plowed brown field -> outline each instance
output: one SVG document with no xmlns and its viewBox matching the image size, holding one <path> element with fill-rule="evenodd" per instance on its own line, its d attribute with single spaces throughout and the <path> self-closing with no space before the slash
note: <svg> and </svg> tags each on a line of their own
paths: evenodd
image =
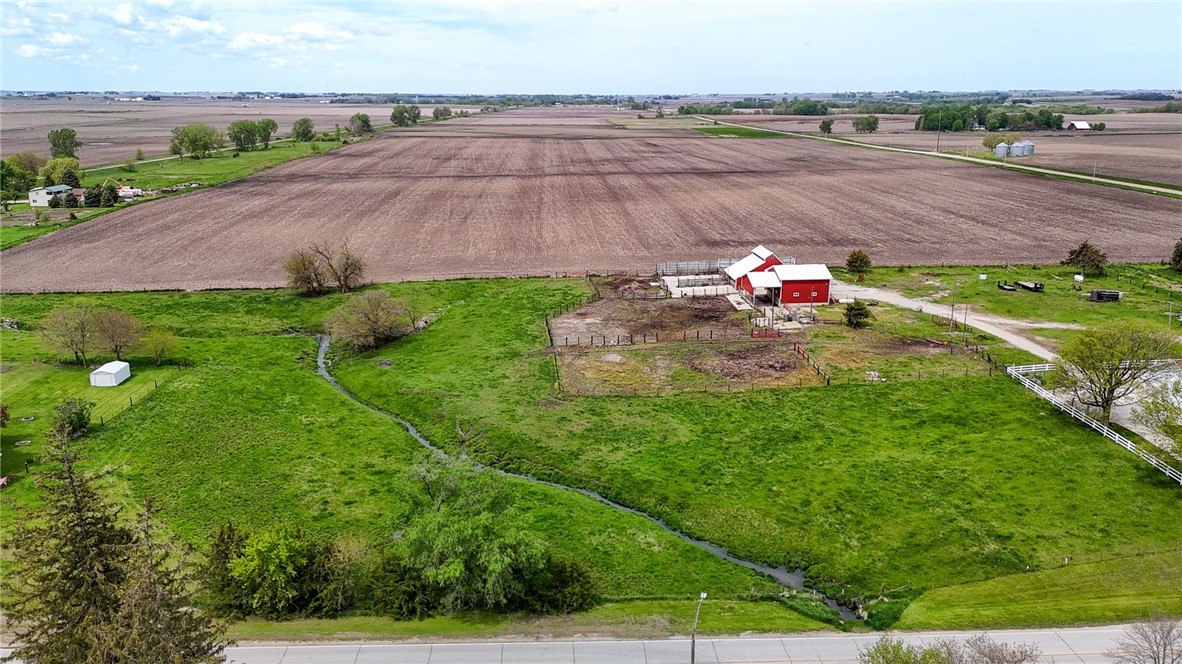
<svg viewBox="0 0 1182 664">
<path fill-rule="evenodd" d="M 524 275 L 591 270 L 651 271 L 657 261 L 741 255 L 757 242 L 804 261 L 840 262 L 852 248 L 866 248 L 880 263 L 1025 262 L 1058 260 L 1071 244 L 1090 237 L 1115 260 L 1157 260 L 1166 255 L 1182 231 L 1182 202 L 1150 195 L 958 164 L 916 155 L 880 153 L 804 140 L 763 140 L 705 137 L 599 139 L 424 137 L 403 134 L 340 149 L 324 156 L 297 161 L 244 180 L 120 211 L 3 252 L 0 262 L 3 291 L 259 287 L 283 284 L 282 262 L 294 249 L 314 241 L 347 239 L 369 262 L 368 278 L 375 281 L 472 275 Z"/>
</svg>

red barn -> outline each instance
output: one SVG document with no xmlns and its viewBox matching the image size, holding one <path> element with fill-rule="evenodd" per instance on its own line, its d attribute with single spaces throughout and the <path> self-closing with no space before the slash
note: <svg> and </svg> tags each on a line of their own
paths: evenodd
<svg viewBox="0 0 1182 664">
<path fill-rule="evenodd" d="M 725 269 L 725 273 L 733 286 L 737 289 L 745 291 L 749 294 L 754 295 L 755 289 L 766 287 L 762 285 L 753 285 L 750 277 L 751 273 L 762 273 L 774 266 L 781 265 L 782 261 L 772 252 L 760 244 L 747 256 Z"/>
<path fill-rule="evenodd" d="M 779 305 L 828 304 L 830 296 L 831 273 L 824 264 L 795 264 L 793 265 L 775 265 L 770 271 L 774 273 L 779 283 L 778 289 L 772 292 Z"/>
</svg>

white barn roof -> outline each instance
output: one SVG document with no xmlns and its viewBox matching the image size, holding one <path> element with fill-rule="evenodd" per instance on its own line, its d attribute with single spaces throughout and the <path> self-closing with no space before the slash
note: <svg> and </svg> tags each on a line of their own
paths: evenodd
<svg viewBox="0 0 1182 664">
<path fill-rule="evenodd" d="M 1084 121 L 1071 121 L 1068 125 L 1069 127 L 1073 126 L 1077 129 L 1082 130 L 1090 130 L 1090 126 L 1088 122 Z"/>
<path fill-rule="evenodd" d="M 752 288 L 777 288 L 781 286 L 781 279 L 771 270 L 762 272 L 753 272 L 748 275 L 751 283 Z"/>
<path fill-rule="evenodd" d="M 820 280 L 831 280 L 832 276 L 825 264 L 797 264 L 795 265 L 776 265 L 772 269 L 780 280 L 785 282 L 789 281 Z"/>
<path fill-rule="evenodd" d="M 736 280 L 759 267 L 766 260 L 754 254 L 749 255 L 729 266 L 725 270 L 726 275 L 733 280 Z"/>
<path fill-rule="evenodd" d="M 750 252 L 754 255 L 766 260 L 769 257 L 774 256 L 774 253 L 766 248 L 762 245 L 758 245 Z"/>
<path fill-rule="evenodd" d="M 95 374 L 109 374 L 113 375 L 117 373 L 122 369 L 129 368 L 129 364 L 124 361 L 111 361 L 99 367 L 90 373 Z"/>
</svg>

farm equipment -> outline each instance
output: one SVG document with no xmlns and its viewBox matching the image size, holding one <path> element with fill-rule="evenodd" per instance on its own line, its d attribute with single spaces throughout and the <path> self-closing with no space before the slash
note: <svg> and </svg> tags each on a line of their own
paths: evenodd
<svg viewBox="0 0 1182 664">
<path fill-rule="evenodd" d="M 1113 290 L 1096 289 L 1091 291 L 1089 295 L 1089 301 L 1096 302 L 1119 302 L 1122 296 L 1122 292 Z"/>
<path fill-rule="evenodd" d="M 998 288 L 1002 290 L 1011 292 L 1016 291 L 1016 286 L 1012 285 L 1007 282 L 998 281 L 997 284 Z"/>
<path fill-rule="evenodd" d="M 1044 292 L 1045 286 L 1043 282 L 1018 281 L 1015 285 L 1025 290 L 1033 292 Z"/>
</svg>

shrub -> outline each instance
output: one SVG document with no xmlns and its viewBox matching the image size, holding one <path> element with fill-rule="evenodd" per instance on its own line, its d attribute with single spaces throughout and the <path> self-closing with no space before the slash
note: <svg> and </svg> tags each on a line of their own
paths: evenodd
<svg viewBox="0 0 1182 664">
<path fill-rule="evenodd" d="M 298 582 L 301 570 L 308 562 L 309 543 L 304 533 L 297 529 L 284 526 L 278 529 L 250 538 L 237 556 L 230 561 L 229 567 L 231 576 L 244 594 L 245 604 L 249 612 L 270 618 L 277 618 L 294 612 L 297 608 L 296 601 L 300 593 Z"/>
<path fill-rule="evenodd" d="M 318 295 L 324 292 L 325 282 L 325 271 L 320 257 L 311 251 L 305 249 L 301 249 L 293 253 L 284 264 L 284 269 L 288 275 L 288 286 L 308 296 Z"/>
<path fill-rule="evenodd" d="M 871 258 L 867 252 L 859 249 L 851 252 L 847 257 L 846 266 L 847 270 L 853 273 L 858 273 L 865 272 L 871 268 L 872 264 Z"/>
<path fill-rule="evenodd" d="M 544 567 L 527 580 L 525 595 L 523 603 L 526 609 L 533 613 L 563 614 L 577 611 L 591 607 L 598 597 L 593 580 L 586 567 L 577 561 L 568 559 L 549 557 Z"/>
<path fill-rule="evenodd" d="M 73 398 L 63 399 L 54 409 L 53 420 L 53 432 L 63 438 L 69 438 L 76 437 L 86 432 L 91 420 L 91 413 L 94 403 L 83 399 Z"/>
<path fill-rule="evenodd" d="M 868 327 L 873 315 L 869 308 L 864 302 L 857 300 L 851 303 L 846 304 L 843 313 L 843 322 L 849 327 L 857 329 Z"/>
<path fill-rule="evenodd" d="M 1108 261 L 1107 255 L 1086 240 L 1070 251 L 1066 259 L 1061 262 L 1062 265 L 1071 265 L 1078 266 L 1082 274 L 1089 275 L 1103 275 Z"/>
<path fill-rule="evenodd" d="M 175 352 L 178 346 L 176 337 L 171 331 L 161 328 L 156 328 L 151 330 L 143 340 L 142 345 L 144 350 L 149 353 L 155 358 L 157 367 L 161 364 L 164 356 Z"/>
<path fill-rule="evenodd" d="M 407 334 L 412 330 L 410 311 L 405 303 L 391 298 L 385 291 L 373 290 L 353 297 L 344 305 L 332 313 L 328 325 L 330 333 L 356 348 L 364 350 L 373 349 Z"/>
<path fill-rule="evenodd" d="M 1182 272 L 1182 238 L 1175 245 L 1169 263 L 1169 267 L 1175 271 Z"/>
</svg>

